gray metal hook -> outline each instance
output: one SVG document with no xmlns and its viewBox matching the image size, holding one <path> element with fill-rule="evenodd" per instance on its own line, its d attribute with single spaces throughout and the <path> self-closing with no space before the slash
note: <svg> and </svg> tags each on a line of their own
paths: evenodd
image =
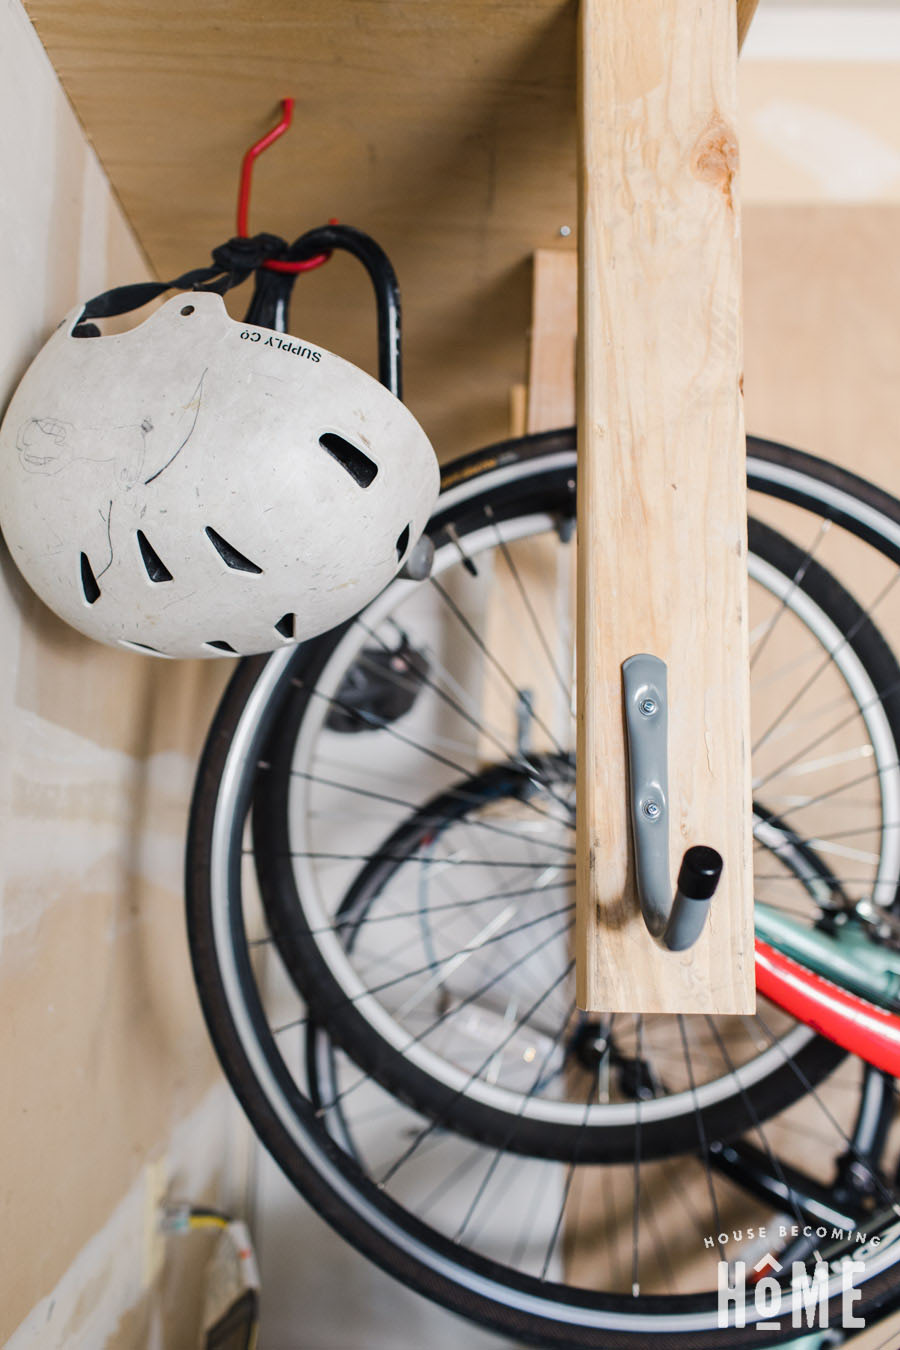
<svg viewBox="0 0 900 1350">
<path fill-rule="evenodd" d="M 630 787 L 630 801 L 637 888 L 644 920 L 652 936 L 667 950 L 681 951 L 693 946 L 702 931 L 723 866 L 721 854 L 706 846 L 692 846 L 684 854 L 674 895 L 670 877 L 669 860 L 667 741 L 667 670 L 664 661 L 646 652 L 627 659 L 622 666 Z"/>
</svg>

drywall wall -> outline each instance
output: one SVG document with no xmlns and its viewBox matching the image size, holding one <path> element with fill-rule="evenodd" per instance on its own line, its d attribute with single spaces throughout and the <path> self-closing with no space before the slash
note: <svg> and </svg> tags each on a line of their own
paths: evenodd
<svg viewBox="0 0 900 1350">
<path fill-rule="evenodd" d="M 218 1193 L 234 1116 L 211 1055 L 192 987 L 181 912 L 183 838 L 195 758 L 224 671 L 208 664 L 162 663 L 101 648 L 65 628 L 27 590 L 0 545 L 0 1064 L 0 1343 L 42 1347 L 185 1345 L 184 1330 L 171 1340 L 169 1305 L 178 1299 L 182 1326 L 190 1324 L 199 1271 L 192 1267 L 177 1283 L 144 1250 L 143 1225 L 123 1225 L 122 1216 L 170 1183 L 187 1196 Z M 42 341 L 75 302 L 114 284 L 147 276 L 147 265 L 18 0 L 5 0 L 0 9 L 0 283 L 0 407 Z"/>
</svg>

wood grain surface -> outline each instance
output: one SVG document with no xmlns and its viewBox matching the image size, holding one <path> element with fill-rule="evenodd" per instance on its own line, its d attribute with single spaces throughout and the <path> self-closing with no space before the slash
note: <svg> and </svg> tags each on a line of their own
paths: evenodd
<svg viewBox="0 0 900 1350">
<path fill-rule="evenodd" d="M 581 142 L 579 439 L 578 989 L 578 1004 L 585 1009 L 655 1012 L 741 1012 L 753 1008 L 744 461 L 741 380 L 740 237 L 737 192 L 735 17 L 732 3 L 691 0 L 582 0 L 579 65 Z M 707 843 L 723 853 L 725 868 L 706 931 L 692 951 L 675 955 L 657 947 L 644 928 L 632 883 L 620 669 L 627 657 L 646 650 L 668 664 L 670 853 L 673 881 L 686 846 Z"/>
</svg>

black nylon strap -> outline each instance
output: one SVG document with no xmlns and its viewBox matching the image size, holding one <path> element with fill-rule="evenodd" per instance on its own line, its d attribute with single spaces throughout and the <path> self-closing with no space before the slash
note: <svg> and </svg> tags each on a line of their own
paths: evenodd
<svg viewBox="0 0 900 1350">
<path fill-rule="evenodd" d="M 242 281 L 269 259 L 280 257 L 287 251 L 287 243 L 283 238 L 269 234 L 261 233 L 251 237 L 234 237 L 212 251 L 212 257 L 221 269 L 237 276 Z"/>
<path fill-rule="evenodd" d="M 170 281 L 132 284 L 112 289 L 87 302 L 72 332 L 72 336 L 93 337 L 99 332 L 91 320 L 118 316 L 139 308 L 171 289 L 193 290 L 212 290 L 222 293 L 241 283 L 267 259 L 279 256 L 287 249 L 286 241 L 274 235 L 262 234 L 249 238 L 233 238 L 212 251 L 213 265 L 191 270 Z"/>
<path fill-rule="evenodd" d="M 296 262 L 335 249 L 351 253 L 366 267 L 376 296 L 378 320 L 378 379 L 397 397 L 402 399 L 401 324 L 400 298 L 396 275 L 386 253 L 367 235 L 351 227 L 331 224 L 305 232 L 289 246 L 278 236 L 262 234 L 249 238 L 233 238 L 212 251 L 213 265 L 190 271 L 171 281 L 124 286 L 106 292 L 88 301 L 70 335 L 87 338 L 101 335 L 92 319 L 116 316 L 141 307 L 171 289 L 179 288 L 224 293 L 244 280 L 255 271 L 256 287 L 245 322 L 281 330 L 296 275 L 268 270 L 261 265 L 270 258 Z"/>
</svg>

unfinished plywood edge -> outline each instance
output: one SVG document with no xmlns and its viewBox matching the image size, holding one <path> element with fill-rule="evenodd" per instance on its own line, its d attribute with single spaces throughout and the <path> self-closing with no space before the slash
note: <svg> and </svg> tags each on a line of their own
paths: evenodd
<svg viewBox="0 0 900 1350">
<path fill-rule="evenodd" d="M 745 463 L 740 385 L 741 355 L 740 253 L 737 190 L 735 12 L 730 0 L 582 0 L 579 63 L 580 148 L 579 571 L 578 634 L 577 1000 L 584 1010 L 647 1012 L 743 1013 L 754 1008 L 746 586 Z M 669 837 L 672 884 L 687 846 L 710 844 L 726 862 L 706 930 L 690 952 L 663 951 L 646 931 L 635 890 L 627 800 L 627 758 L 623 727 L 622 664 L 640 651 L 653 653 L 668 664 Z"/>
</svg>

